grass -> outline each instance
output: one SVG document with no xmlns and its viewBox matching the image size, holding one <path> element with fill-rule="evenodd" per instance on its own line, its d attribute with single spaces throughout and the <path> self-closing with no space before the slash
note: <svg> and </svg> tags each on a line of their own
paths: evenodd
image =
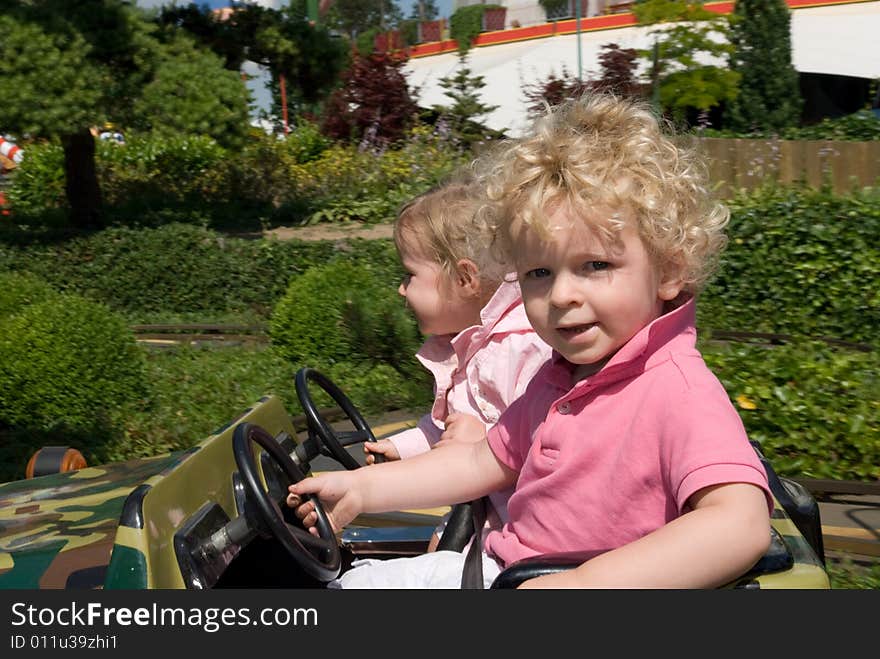
<svg viewBox="0 0 880 659">
<path fill-rule="evenodd" d="M 880 589 L 880 561 L 858 560 L 846 555 L 826 556 L 826 563 L 832 589 L 866 589 L 875 590 Z"/>
</svg>

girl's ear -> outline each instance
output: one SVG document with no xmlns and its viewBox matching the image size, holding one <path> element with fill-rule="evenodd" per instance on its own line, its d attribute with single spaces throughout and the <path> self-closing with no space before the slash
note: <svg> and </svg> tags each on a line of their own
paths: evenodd
<svg viewBox="0 0 880 659">
<path fill-rule="evenodd" d="M 478 266 L 472 260 L 464 258 L 458 261 L 456 265 L 457 269 L 457 274 L 455 280 L 455 288 L 466 297 L 479 296 L 481 288 Z"/>
</svg>

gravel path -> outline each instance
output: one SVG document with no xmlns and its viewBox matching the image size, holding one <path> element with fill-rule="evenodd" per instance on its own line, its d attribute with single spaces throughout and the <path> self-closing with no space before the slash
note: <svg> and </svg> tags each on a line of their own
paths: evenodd
<svg viewBox="0 0 880 659">
<path fill-rule="evenodd" d="M 280 240 L 298 239 L 303 240 L 337 240 L 351 238 L 379 239 L 392 237 L 392 224 L 386 222 L 385 224 L 365 225 L 356 224 L 346 225 L 320 224 L 300 227 L 278 227 L 262 232 L 265 238 L 276 238 Z"/>
</svg>

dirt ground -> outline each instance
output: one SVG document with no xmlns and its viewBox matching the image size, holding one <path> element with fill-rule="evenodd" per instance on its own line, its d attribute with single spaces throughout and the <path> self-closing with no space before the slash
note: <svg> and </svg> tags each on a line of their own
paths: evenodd
<svg viewBox="0 0 880 659">
<path fill-rule="evenodd" d="M 280 240 L 296 239 L 301 240 L 337 240 L 351 238 L 360 238 L 371 239 L 392 238 L 392 227 L 390 223 L 372 225 L 343 225 L 321 224 L 299 227 L 278 227 L 262 232 L 265 238 L 276 238 Z"/>
</svg>

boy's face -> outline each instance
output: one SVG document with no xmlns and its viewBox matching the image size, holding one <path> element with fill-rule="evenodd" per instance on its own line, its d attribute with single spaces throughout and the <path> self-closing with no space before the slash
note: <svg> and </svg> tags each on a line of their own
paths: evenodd
<svg viewBox="0 0 880 659">
<path fill-rule="evenodd" d="M 526 312 L 532 325 L 540 337 L 575 366 L 574 382 L 594 374 L 637 332 L 661 315 L 664 303 L 675 298 L 682 288 L 679 281 L 662 279 L 632 222 L 628 220 L 614 243 L 602 240 L 588 218 L 577 217 L 564 205 L 550 215 L 551 233 L 548 238 L 525 226 L 515 225 L 512 233 L 515 261 Z M 597 209 L 596 219 L 610 216 L 614 212 L 607 209 Z"/>
</svg>

